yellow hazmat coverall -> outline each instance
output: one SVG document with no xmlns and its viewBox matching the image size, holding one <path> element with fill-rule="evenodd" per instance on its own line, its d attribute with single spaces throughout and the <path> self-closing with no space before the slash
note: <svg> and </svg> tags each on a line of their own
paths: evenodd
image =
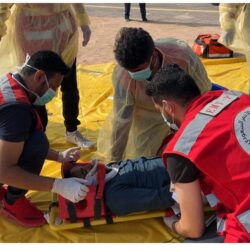
<svg viewBox="0 0 250 250">
<path fill-rule="evenodd" d="M 113 112 L 108 117 L 104 123 L 103 127 L 100 131 L 97 142 L 98 152 L 105 162 L 116 161 L 143 156 L 148 157 L 155 156 L 163 140 L 171 131 L 164 122 L 160 113 L 156 110 L 150 97 L 145 94 L 145 87 L 146 81 L 137 81 L 132 79 L 126 70 L 118 65 L 115 68 L 113 74 L 114 100 Z M 169 63 L 173 63 L 177 64 L 189 73 L 194 79 L 202 92 L 207 91 L 211 89 L 211 84 L 204 67 L 200 59 L 184 41 L 171 38 L 157 40 L 155 43 L 156 49 L 163 55 L 163 62 L 162 66 Z"/>
<path fill-rule="evenodd" d="M 89 19 L 83 4 L 37 4 L 33 3 L 21 4 L 6 4 L 2 3 L 0 6 L 0 36 L 1 40 L 0 45 L 0 74 L 15 70 L 15 67 L 23 63 L 25 59 L 26 53 L 32 54 L 38 50 L 52 50 L 61 55 L 68 66 L 72 66 L 73 63 L 77 55 L 78 45 L 78 26 L 86 25 L 89 24 Z"/>
<path fill-rule="evenodd" d="M 219 42 L 230 48 L 230 49 L 240 51 L 244 53 L 246 57 L 249 70 L 250 70 L 250 4 L 243 3 L 235 4 L 220 4 L 219 8 L 220 14 L 220 24 L 223 31 Z"/>
</svg>

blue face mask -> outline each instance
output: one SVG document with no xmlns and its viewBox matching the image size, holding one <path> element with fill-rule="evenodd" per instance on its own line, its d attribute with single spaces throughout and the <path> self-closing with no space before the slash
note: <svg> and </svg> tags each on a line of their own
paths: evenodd
<svg viewBox="0 0 250 250">
<path fill-rule="evenodd" d="M 128 71 L 128 72 L 132 79 L 137 80 L 146 80 L 151 76 L 152 72 L 152 70 L 150 68 L 150 66 L 148 67 L 147 68 L 140 71 L 134 72 L 132 72 Z"/>
<path fill-rule="evenodd" d="M 45 76 L 45 80 L 48 88 L 46 92 L 41 96 L 40 96 L 34 92 L 28 89 L 27 90 L 32 93 L 36 96 L 36 99 L 33 104 L 36 105 L 43 106 L 49 102 L 56 96 L 56 92 L 51 88 L 49 86 L 48 80 L 46 74 Z M 30 65 L 25 62 L 24 65 L 21 66 L 24 67 L 26 66 L 31 68 L 35 70 L 40 70 Z M 26 56 L 26 61 L 28 60 Z"/>
<path fill-rule="evenodd" d="M 49 88 L 48 89 L 41 97 L 37 95 L 36 98 L 35 102 L 32 104 L 36 105 L 43 106 L 49 102 L 56 96 L 56 92 L 53 89 Z M 46 81 L 47 83 L 47 80 Z"/>
<path fill-rule="evenodd" d="M 132 79 L 140 81 L 147 80 L 149 77 L 150 79 L 151 73 L 152 75 L 152 70 L 150 68 L 152 60 L 152 58 L 151 56 L 150 62 L 147 68 L 144 69 L 136 72 L 132 72 L 128 71 L 128 72 Z"/>
</svg>

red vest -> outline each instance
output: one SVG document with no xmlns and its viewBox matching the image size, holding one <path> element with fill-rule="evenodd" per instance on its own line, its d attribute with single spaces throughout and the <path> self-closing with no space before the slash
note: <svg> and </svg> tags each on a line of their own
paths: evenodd
<svg viewBox="0 0 250 250">
<path fill-rule="evenodd" d="M 178 154 L 192 161 L 195 166 L 201 170 L 202 174 L 200 179 L 202 191 L 207 198 L 211 206 L 217 210 L 218 217 L 217 224 L 217 232 L 225 236 L 225 242 L 250 242 L 250 96 L 239 92 L 229 91 L 212 91 L 203 95 L 192 102 L 187 111 L 182 125 L 164 151 L 163 156 L 165 164 L 168 154 Z"/>
<path fill-rule="evenodd" d="M 0 77 L 0 106 L 8 103 L 9 104 L 13 103 L 13 104 L 18 102 L 27 104 L 31 105 L 31 103 L 25 91 L 21 85 L 17 83 L 10 73 L 7 74 Z M 41 120 L 37 112 L 34 110 L 35 113 L 37 118 L 37 124 L 36 129 L 38 130 L 42 130 L 42 125 Z"/>
</svg>

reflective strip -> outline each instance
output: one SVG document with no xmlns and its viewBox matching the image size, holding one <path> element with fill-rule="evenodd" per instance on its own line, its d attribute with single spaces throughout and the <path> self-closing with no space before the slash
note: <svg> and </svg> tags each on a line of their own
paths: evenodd
<svg viewBox="0 0 250 250">
<path fill-rule="evenodd" d="M 225 231 L 225 223 L 227 221 L 221 218 L 217 217 L 217 232 L 221 233 Z"/>
<path fill-rule="evenodd" d="M 45 31 L 37 31 L 29 32 L 25 32 L 25 36 L 26 40 L 30 41 L 43 40 L 51 40 L 53 36 L 53 30 L 47 30 Z"/>
<path fill-rule="evenodd" d="M 236 217 L 238 218 L 238 219 L 247 231 L 249 234 L 250 232 L 250 210 L 245 211 L 247 212 L 242 213 Z"/>
<path fill-rule="evenodd" d="M 59 14 L 68 10 L 68 7 L 62 4 L 47 4 L 43 3 L 42 6 L 36 6 L 36 4 L 32 6 L 24 6 L 24 8 L 22 8 L 22 14 L 27 17 L 36 17 L 52 15 Z"/>
<path fill-rule="evenodd" d="M 49 29 L 47 30 L 35 31 L 29 32 L 25 32 L 25 36 L 26 40 L 30 41 L 43 40 L 49 40 L 53 39 L 55 34 L 55 30 L 53 29 Z M 56 27 L 59 28 L 61 32 L 72 32 L 72 28 L 71 24 L 69 20 L 65 20 L 65 22 L 63 23 L 61 23 Z"/>
<path fill-rule="evenodd" d="M 16 98 L 10 85 L 9 80 L 7 77 L 8 76 L 3 76 L 0 80 L 0 86 L 1 92 L 4 98 L 5 103 L 7 101 L 9 102 L 16 101 Z"/>
<path fill-rule="evenodd" d="M 218 198 L 212 193 L 211 193 L 207 195 L 206 194 L 206 198 L 208 202 L 211 207 L 215 207 L 219 202 Z"/>
<path fill-rule="evenodd" d="M 205 127 L 214 117 L 210 115 L 199 113 L 195 116 L 195 117 L 185 128 L 182 134 L 179 138 L 174 147 L 174 151 L 178 151 L 183 153 L 187 155 L 196 141 L 198 137 L 201 133 Z M 208 105 L 213 102 L 214 102 L 218 99 L 221 99 L 223 95 L 226 96 L 230 95 L 235 96 L 237 96 L 231 99 L 234 100 L 242 94 L 241 92 L 233 91 L 225 91 L 222 95 L 206 105 Z"/>
<path fill-rule="evenodd" d="M 222 57 L 226 57 L 230 56 L 230 53 L 227 53 L 223 54 L 210 54 L 206 57 L 211 58 L 220 57 L 218 58 Z"/>
<path fill-rule="evenodd" d="M 202 114 L 198 114 L 194 119 L 194 120 L 189 123 L 185 128 L 182 134 L 178 140 L 174 147 L 174 151 L 178 151 L 188 155 L 193 145 L 196 141 L 198 137 L 204 128 L 214 117 Z"/>
</svg>

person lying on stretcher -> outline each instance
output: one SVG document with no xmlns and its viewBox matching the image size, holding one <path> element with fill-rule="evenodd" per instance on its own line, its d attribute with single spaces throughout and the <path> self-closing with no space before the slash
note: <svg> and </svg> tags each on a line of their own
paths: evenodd
<svg viewBox="0 0 250 250">
<path fill-rule="evenodd" d="M 172 229 L 171 222 L 175 221 L 180 215 L 179 205 L 173 197 L 172 188 L 170 188 L 170 178 L 161 157 L 157 157 L 149 158 L 141 157 L 136 159 L 110 163 L 105 166 L 106 170 L 104 196 L 105 204 L 113 214 L 120 216 L 127 215 L 131 213 L 159 210 L 165 211 L 166 217 L 164 217 L 164 222 L 168 228 Z M 64 173 L 64 177 L 67 178 L 73 177 L 85 179 L 87 187 L 88 185 L 98 185 L 97 176 L 97 169 L 98 161 L 96 159 L 91 163 L 76 164 L 71 168 L 67 169 Z M 214 220 L 214 214 L 206 220 L 206 227 L 209 228 L 201 239 L 202 240 L 207 238 L 213 242 L 214 238 L 214 225 L 210 225 Z M 189 242 L 188 238 L 187 240 L 183 242 Z"/>
<path fill-rule="evenodd" d="M 172 198 L 172 192 L 170 192 L 170 179 L 162 160 L 160 157 L 149 158 L 141 157 L 136 159 L 110 163 L 106 165 L 106 171 L 104 197 L 105 203 L 111 211 L 113 213 L 119 216 L 137 212 L 159 210 L 164 210 L 173 206 L 175 202 Z M 82 178 L 88 181 L 85 185 L 98 185 L 96 176 L 97 168 L 97 161 L 93 161 L 92 163 L 81 165 L 83 166 L 74 167 L 65 173 L 65 178 L 72 177 Z"/>
</svg>

